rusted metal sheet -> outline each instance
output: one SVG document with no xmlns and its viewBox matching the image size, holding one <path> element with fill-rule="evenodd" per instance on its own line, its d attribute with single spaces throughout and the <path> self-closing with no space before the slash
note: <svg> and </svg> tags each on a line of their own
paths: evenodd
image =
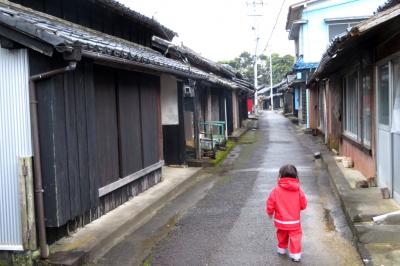
<svg viewBox="0 0 400 266">
<path fill-rule="evenodd" d="M 21 212 L 22 212 L 20 199 L 26 196 L 21 194 L 20 181 L 19 157 L 32 157 L 29 109 L 28 80 L 29 76 L 27 50 L 8 50 L 0 48 L 0 215 L 0 250 L 23 250 Z"/>
</svg>

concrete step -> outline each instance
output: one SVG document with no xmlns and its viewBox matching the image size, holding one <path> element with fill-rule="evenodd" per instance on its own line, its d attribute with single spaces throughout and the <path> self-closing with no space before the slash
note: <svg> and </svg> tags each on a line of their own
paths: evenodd
<svg viewBox="0 0 400 266">
<path fill-rule="evenodd" d="M 400 244 L 377 243 L 370 243 L 368 244 L 363 244 L 364 248 L 369 255 L 369 260 L 368 262 L 364 261 L 365 266 L 366 265 L 383 265 L 387 266 L 394 265 L 392 266 L 400 265 Z"/>
<path fill-rule="evenodd" d="M 365 224 L 359 223 L 361 224 L 355 224 L 356 231 L 358 238 L 359 242 L 366 244 L 373 243 L 379 243 L 398 244 L 400 240 L 400 225 L 385 225 Z"/>
<path fill-rule="evenodd" d="M 329 152 L 322 152 L 322 160 L 326 165 L 335 189 L 338 194 L 343 206 L 343 207 L 351 226 L 352 223 L 367 222 L 371 222 L 373 217 L 387 213 L 399 210 L 399 204 L 392 199 L 383 199 L 382 196 L 381 189 L 377 187 L 364 188 L 356 189 L 352 189 L 344 174 Z"/>
<path fill-rule="evenodd" d="M 383 199 L 381 193 L 380 188 L 371 187 L 373 188 L 365 188 L 353 190 L 354 189 L 342 190 L 341 195 L 343 202 L 343 204 L 352 222 L 371 222 L 373 217 L 395 211 L 399 210 L 399 205 L 392 199 Z"/>
</svg>

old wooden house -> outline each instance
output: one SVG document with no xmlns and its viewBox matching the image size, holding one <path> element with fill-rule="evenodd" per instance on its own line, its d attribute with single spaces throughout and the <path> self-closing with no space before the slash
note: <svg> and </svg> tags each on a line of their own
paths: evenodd
<svg viewBox="0 0 400 266">
<path fill-rule="evenodd" d="M 242 126 L 243 120 L 247 119 L 247 99 L 254 93 L 252 84 L 243 79 L 242 75 L 235 70 L 207 59 L 186 47 L 176 45 L 164 39 L 154 36 L 153 39 L 153 47 L 167 56 L 176 60 L 183 62 L 187 62 L 194 68 L 206 73 L 208 79 L 191 79 L 181 84 L 183 91 L 179 89 L 179 100 L 176 100 L 179 111 L 180 122 L 177 118 L 174 124 L 163 124 L 164 150 L 164 154 L 165 162 L 169 164 L 181 164 L 198 160 L 204 156 L 204 151 L 214 149 L 216 145 L 222 144 L 236 130 Z M 181 134 L 181 138 L 176 138 L 177 134 Z"/>
<path fill-rule="evenodd" d="M 285 77 L 285 79 L 278 83 L 273 86 L 273 101 L 273 108 L 274 110 L 283 109 L 284 105 L 284 94 L 288 87 L 287 80 Z M 258 93 L 259 105 L 262 106 L 262 109 L 267 110 L 271 108 L 271 91 L 270 86 L 263 85 L 259 87 Z"/>
<path fill-rule="evenodd" d="M 199 116 L 221 121 L 230 116 L 236 119 L 226 119 L 228 133 L 238 127 L 245 114 L 240 107 L 250 89 L 240 81 L 229 81 L 180 61 L 169 58 L 151 48 L 153 35 L 169 41 L 175 36 L 174 32 L 155 21 L 127 8 L 114 0 L 0 0 L 0 151 L 1 155 L 0 184 L 0 250 L 35 250 L 39 245 L 42 257 L 48 256 L 47 244 L 94 220 L 160 181 L 164 154 L 175 163 L 182 163 L 183 147 L 176 149 L 186 138 L 186 127 L 169 127 L 187 119 L 183 110 L 197 110 Z M 191 106 L 190 88 L 210 87 L 209 83 L 222 89 L 205 91 L 211 95 L 212 108 L 205 113 L 200 108 Z M 168 101 L 176 98 L 178 102 L 170 113 Z M 162 151 L 179 150 L 178 157 L 174 157 Z M 184 90 L 185 86 L 189 88 L 186 95 Z"/>
<path fill-rule="evenodd" d="M 389 1 L 386 5 L 380 8 L 373 17 L 352 27 L 348 33 L 335 39 L 324 55 L 311 83 L 311 106 L 314 106 L 311 121 L 311 127 L 322 132 L 329 147 L 339 150 L 342 155 L 351 157 L 354 162 L 354 167 L 360 171 L 367 177 L 376 177 L 379 186 L 388 188 L 391 195 L 400 202 L 400 169 L 398 163 L 400 159 L 400 74 L 400 30 L 398 26 L 400 22 L 400 6 L 399 1 Z"/>
</svg>

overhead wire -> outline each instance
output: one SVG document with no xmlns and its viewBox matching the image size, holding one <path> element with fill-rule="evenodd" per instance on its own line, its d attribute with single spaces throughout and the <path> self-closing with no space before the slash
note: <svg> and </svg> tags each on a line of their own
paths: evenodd
<svg viewBox="0 0 400 266">
<path fill-rule="evenodd" d="M 276 28 L 278 22 L 286 0 L 283 0 L 277 16 L 275 20 L 275 22 L 269 37 L 267 41 L 266 45 L 260 54 L 263 54 L 266 50 L 268 47 L 273 35 Z"/>
</svg>

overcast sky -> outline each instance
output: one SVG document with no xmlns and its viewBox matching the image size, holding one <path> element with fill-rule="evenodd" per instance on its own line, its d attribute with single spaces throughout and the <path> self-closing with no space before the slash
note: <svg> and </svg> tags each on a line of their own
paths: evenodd
<svg viewBox="0 0 400 266">
<path fill-rule="evenodd" d="M 255 46 L 255 31 L 251 29 L 257 24 L 260 39 L 259 46 L 259 51 L 264 50 L 276 19 L 283 0 L 263 0 L 263 5 L 257 5 L 257 14 L 263 16 L 248 16 L 254 13 L 253 2 L 261 2 L 261 0 L 141 0 L 118 0 L 132 9 L 150 17 L 153 17 L 161 23 L 179 34 L 179 38 L 173 41 L 180 42 L 198 52 L 204 56 L 216 61 L 232 59 L 237 56 L 243 51 L 248 51 L 254 54 Z M 271 43 L 271 51 L 283 54 L 294 54 L 294 49 L 293 42 L 289 41 L 285 29 L 285 24 L 289 5 L 300 0 L 286 0 L 279 18 Z"/>
</svg>

